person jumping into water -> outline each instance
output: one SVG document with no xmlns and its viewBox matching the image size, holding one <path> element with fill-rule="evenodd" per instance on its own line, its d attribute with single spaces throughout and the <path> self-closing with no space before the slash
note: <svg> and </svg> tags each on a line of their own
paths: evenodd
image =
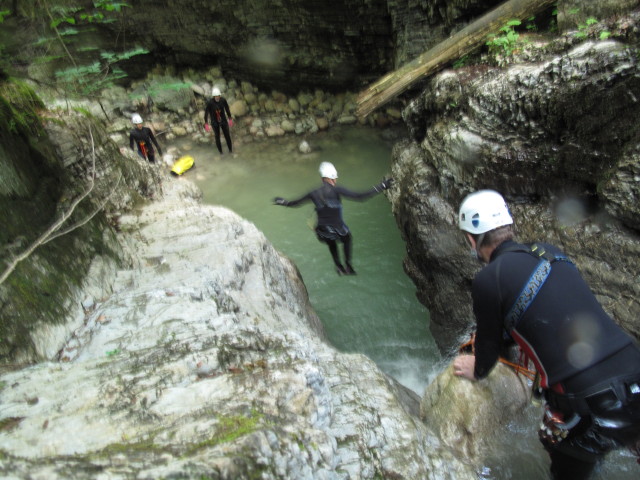
<svg viewBox="0 0 640 480">
<path fill-rule="evenodd" d="M 355 275 L 356 273 L 351 264 L 352 244 L 352 237 L 349 229 L 343 221 L 341 196 L 359 200 L 365 200 L 391 187 L 394 179 L 385 179 L 380 183 L 369 190 L 361 193 L 357 193 L 340 186 L 335 185 L 338 177 L 337 170 L 331 162 L 321 162 L 319 172 L 323 182 L 322 186 L 308 193 L 296 200 L 288 201 L 280 197 L 274 198 L 274 204 L 289 207 L 296 207 L 310 200 L 314 203 L 317 216 L 317 224 L 315 231 L 319 241 L 327 244 L 339 275 Z M 345 266 L 341 263 L 337 245 L 338 241 L 342 242 L 345 260 Z"/>
</svg>

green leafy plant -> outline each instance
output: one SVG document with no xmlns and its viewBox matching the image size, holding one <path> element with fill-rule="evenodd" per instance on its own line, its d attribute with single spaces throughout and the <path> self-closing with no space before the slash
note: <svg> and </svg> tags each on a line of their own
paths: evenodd
<svg viewBox="0 0 640 480">
<path fill-rule="evenodd" d="M 469 60 L 469 55 L 464 55 L 464 56 L 456 60 L 452 65 L 454 69 L 458 69 L 463 67 L 466 66 Z"/>
<path fill-rule="evenodd" d="M 34 44 L 44 54 L 35 57 L 34 62 L 41 63 L 54 62 L 56 86 L 62 89 L 67 98 L 94 97 L 100 102 L 98 91 L 111 86 L 128 75 L 117 64 L 135 56 L 149 53 L 145 48 L 137 47 L 119 52 L 105 51 L 92 46 L 81 46 L 72 52 L 70 48 L 76 37 L 87 30 L 94 29 L 93 25 L 112 22 L 130 4 L 117 0 L 102 0 L 93 2 L 93 7 L 74 7 L 55 5 L 49 0 L 38 1 L 48 21 L 48 37 L 46 34 Z M 50 52 L 53 42 L 59 46 L 58 52 Z"/>
<path fill-rule="evenodd" d="M 593 17 L 590 17 L 586 19 L 585 24 L 579 24 L 578 26 L 578 30 L 575 34 L 576 37 L 580 39 L 584 39 L 587 37 L 588 33 L 588 29 L 593 25 L 598 23 L 598 20 Z"/>
<path fill-rule="evenodd" d="M 56 77 L 68 92 L 80 96 L 89 96 L 111 85 L 117 80 L 128 76 L 123 70 L 116 66 L 116 63 L 133 57 L 137 55 L 148 53 L 148 50 L 139 47 L 128 51 L 120 53 L 108 52 L 104 51 L 100 53 L 100 58 L 91 64 L 77 65 L 64 69 L 56 71 Z"/>
<path fill-rule="evenodd" d="M 526 19 L 526 21 L 525 28 L 529 31 L 534 32 L 538 30 L 538 27 L 535 22 L 535 16 L 530 16 L 530 17 Z"/>
<path fill-rule="evenodd" d="M 551 12 L 552 18 L 550 21 L 549 26 L 548 28 L 550 32 L 556 32 L 558 31 L 557 18 L 558 12 L 557 8 L 557 4 L 556 4 Z"/>
<path fill-rule="evenodd" d="M 521 20 L 513 19 L 507 22 L 500 30 L 498 34 L 489 34 L 489 40 L 485 43 L 489 48 L 489 52 L 496 55 L 511 56 L 517 47 L 519 36 L 514 27 L 521 25 Z"/>
<path fill-rule="evenodd" d="M 611 32 L 607 31 L 602 31 L 599 36 L 600 40 L 604 40 L 608 39 L 611 35 Z"/>
</svg>

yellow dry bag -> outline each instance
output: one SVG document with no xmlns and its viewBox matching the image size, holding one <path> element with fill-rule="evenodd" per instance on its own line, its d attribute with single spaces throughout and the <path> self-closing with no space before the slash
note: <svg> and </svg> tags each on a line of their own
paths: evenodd
<svg viewBox="0 0 640 480">
<path fill-rule="evenodd" d="M 171 172 L 176 175 L 181 175 L 188 170 L 194 165 L 194 158 L 188 155 L 186 155 L 181 157 L 176 161 L 172 167 Z"/>
</svg>

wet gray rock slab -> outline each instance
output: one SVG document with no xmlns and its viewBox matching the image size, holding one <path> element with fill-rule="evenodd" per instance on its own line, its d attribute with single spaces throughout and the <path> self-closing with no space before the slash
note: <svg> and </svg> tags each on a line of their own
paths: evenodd
<svg viewBox="0 0 640 480">
<path fill-rule="evenodd" d="M 361 355 L 340 353 L 323 341 L 320 323 L 310 307 L 303 284 L 294 265 L 275 250 L 253 225 L 224 208 L 199 204 L 200 191 L 182 178 L 166 181 L 164 197 L 120 219 L 122 246 L 133 260 L 128 268 L 117 272 L 109 296 L 89 302 L 86 320 L 63 345 L 58 362 L 44 362 L 0 376 L 2 413 L 0 447 L 4 454 L 0 469 L 3 478 L 45 477 L 50 478 L 253 478 L 339 479 L 358 478 L 475 478 L 474 470 L 457 458 L 413 412 L 416 406 L 372 361 Z"/>
</svg>

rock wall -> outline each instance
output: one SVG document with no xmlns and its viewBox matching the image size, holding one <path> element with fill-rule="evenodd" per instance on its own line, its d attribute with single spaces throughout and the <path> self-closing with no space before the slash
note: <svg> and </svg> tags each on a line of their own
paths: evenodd
<svg viewBox="0 0 640 480">
<path fill-rule="evenodd" d="M 8 271 L 13 260 L 24 257 L 0 286 L 0 363 L 28 362 L 55 356 L 66 336 L 81 323 L 84 316 L 83 291 L 89 289 L 99 298 L 105 278 L 113 275 L 118 263 L 125 260 L 115 240 L 113 219 L 123 210 L 130 208 L 140 199 L 158 193 L 160 177 L 143 162 L 122 156 L 104 133 L 104 126 L 89 115 L 67 111 L 46 111 L 31 89 L 12 82 L 0 84 L 2 112 L 0 135 L 0 168 L 3 172 L 0 187 L 1 224 L 0 243 L 3 252 L 0 273 Z M 50 236 L 43 235 L 59 221 L 59 228 L 50 231 Z"/>
<path fill-rule="evenodd" d="M 96 475 L 146 479 L 171 478 L 354 479 L 476 479 L 474 469 L 455 456 L 418 417 L 418 398 L 384 375 L 367 357 L 340 353 L 322 341 L 322 331 L 295 266 L 278 252 L 253 225 L 224 208 L 200 205 L 200 193 L 187 179 L 177 178 L 166 184 L 163 198 L 121 218 L 119 240 L 135 263 L 118 271 L 108 296 L 96 299 L 61 352 L 60 362 L 46 362 L 0 376 L 2 476 L 91 479 Z"/>
<path fill-rule="evenodd" d="M 359 88 L 414 57 L 463 26 L 471 19 L 498 4 L 500 0 L 410 1 L 380 0 L 342 0 L 331 2 L 320 0 L 282 0 L 277 2 L 257 0 L 220 0 L 213 2 L 203 0 L 171 1 L 139 0 L 129 8 L 108 15 L 113 22 L 100 26 L 107 35 L 101 39 L 91 32 L 91 43 L 97 43 L 108 49 L 141 45 L 151 51 L 149 55 L 136 57 L 124 67 L 134 77 L 143 77 L 158 65 L 165 67 L 205 69 L 219 65 L 227 77 L 251 82 L 262 88 L 273 88 L 289 93 L 318 88 L 341 91 Z"/>
<path fill-rule="evenodd" d="M 473 323 L 469 287 L 479 265 L 472 261 L 455 222 L 459 203 L 468 192 L 491 187 L 503 193 L 511 206 L 521 241 L 543 240 L 560 245 L 575 261 L 608 312 L 633 335 L 640 337 L 640 306 L 637 282 L 639 226 L 637 200 L 640 194 L 638 175 L 640 72 L 637 53 L 637 11 L 629 17 L 622 17 L 597 26 L 590 34 L 595 38 L 603 28 L 613 33 L 615 40 L 582 40 L 572 32 L 551 42 L 533 36 L 506 68 L 495 68 L 485 56 L 485 62 L 455 70 L 446 70 L 432 79 L 426 89 L 402 112 L 413 137 L 396 146 L 393 155 L 393 171 L 400 187 L 392 195 L 393 208 L 409 248 L 405 268 L 417 285 L 419 298 L 431 312 L 431 328 L 443 352 L 457 345 L 461 336 Z"/>
</svg>

